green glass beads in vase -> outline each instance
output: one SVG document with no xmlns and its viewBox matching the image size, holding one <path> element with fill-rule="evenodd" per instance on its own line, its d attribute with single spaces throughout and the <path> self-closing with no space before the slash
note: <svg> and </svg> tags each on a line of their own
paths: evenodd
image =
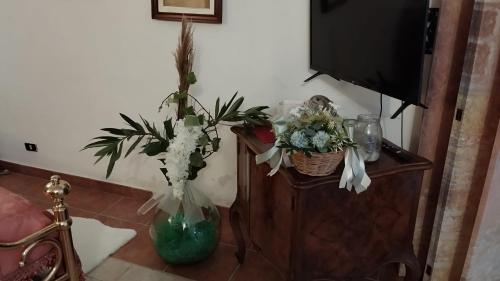
<svg viewBox="0 0 500 281">
<path fill-rule="evenodd" d="M 216 248 L 220 237 L 220 216 L 217 207 L 199 190 L 188 185 L 185 189 L 182 199 L 178 203 L 172 198 L 166 199 L 158 205 L 153 223 L 150 229 L 150 233 L 153 240 L 154 246 L 159 255 L 168 263 L 176 265 L 181 264 L 192 264 L 203 260 L 210 256 Z"/>
</svg>

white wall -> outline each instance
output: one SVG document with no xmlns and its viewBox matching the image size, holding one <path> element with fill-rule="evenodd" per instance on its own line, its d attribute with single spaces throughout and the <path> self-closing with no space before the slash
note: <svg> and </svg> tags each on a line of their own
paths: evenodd
<svg viewBox="0 0 500 281">
<path fill-rule="evenodd" d="M 93 166 L 92 151 L 78 152 L 102 127 L 121 126 L 119 111 L 137 117 L 139 112 L 148 118 L 159 119 L 156 108 L 163 97 L 176 89 L 177 80 L 172 53 L 175 48 L 179 29 L 179 23 L 151 20 L 149 0 L 53 0 L 35 1 L 1 0 L 0 5 L 0 159 L 103 180 L 105 173 L 105 162 Z M 342 111 L 347 117 L 355 117 L 357 113 L 378 112 L 378 95 L 324 76 L 307 84 L 300 82 L 313 73 L 308 67 L 308 1 L 272 0 L 226 0 L 224 4 L 224 23 L 220 25 L 196 24 L 195 39 L 196 55 L 195 70 L 200 82 L 191 90 L 202 102 L 212 106 L 217 96 L 228 98 L 237 90 L 246 97 L 247 106 L 260 104 L 273 105 L 284 99 L 305 99 L 314 94 L 324 94 L 343 106 Z M 204 170 L 198 182 L 218 204 L 229 206 L 235 196 L 235 137 L 225 129 L 222 152 L 210 160 L 209 168 Z M 135 156 L 118 163 L 110 181 L 151 190 L 165 185 L 156 161 L 142 156 Z M 399 144 L 399 120 L 385 123 L 386 136 Z M 406 113 L 406 140 L 408 147 L 413 121 L 412 114 Z M 25 152 L 23 143 L 28 141 L 38 144 L 39 153 Z M 385 107 L 393 112 L 399 103 L 385 98 Z"/>
</svg>

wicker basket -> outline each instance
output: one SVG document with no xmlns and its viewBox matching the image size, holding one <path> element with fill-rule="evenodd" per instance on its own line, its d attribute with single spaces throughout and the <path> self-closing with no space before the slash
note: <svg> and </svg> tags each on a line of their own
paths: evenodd
<svg viewBox="0 0 500 281">
<path fill-rule="evenodd" d="M 324 176 L 332 174 L 344 158 L 344 151 L 338 151 L 340 152 L 318 153 L 313 152 L 311 157 L 306 156 L 303 152 L 298 152 L 291 155 L 290 158 L 296 169 L 300 173 L 312 176 Z"/>
</svg>

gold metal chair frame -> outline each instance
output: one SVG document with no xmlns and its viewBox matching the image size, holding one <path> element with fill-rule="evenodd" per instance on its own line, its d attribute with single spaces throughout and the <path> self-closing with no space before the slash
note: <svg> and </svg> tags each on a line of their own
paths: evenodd
<svg viewBox="0 0 500 281">
<path fill-rule="evenodd" d="M 69 215 L 67 207 L 64 202 L 64 198 L 69 192 L 71 188 L 70 184 L 56 175 L 51 177 L 50 182 L 45 185 L 45 194 L 50 197 L 53 203 L 52 209 L 54 220 L 51 224 L 36 232 L 18 241 L 10 243 L 0 243 L 0 250 L 18 248 L 24 248 L 20 258 L 19 266 L 23 269 L 32 250 L 43 244 L 51 245 L 55 250 L 56 257 L 55 264 L 44 278 L 43 281 L 78 281 L 80 273 L 76 260 L 71 231 L 72 220 Z M 56 276 L 64 262 L 65 273 L 61 276 L 56 278 Z M 53 234 L 58 234 L 58 239 L 54 239 L 50 237 Z"/>
</svg>

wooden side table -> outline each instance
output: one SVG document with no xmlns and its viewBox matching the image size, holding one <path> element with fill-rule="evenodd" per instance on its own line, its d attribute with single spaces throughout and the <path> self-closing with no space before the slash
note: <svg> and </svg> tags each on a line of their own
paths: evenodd
<svg viewBox="0 0 500 281">
<path fill-rule="evenodd" d="M 266 176 L 270 169 L 268 164 L 255 165 L 255 156 L 269 149 L 273 145 L 261 143 L 252 132 L 240 127 L 233 127 L 232 131 L 238 136 L 238 186 L 237 197 L 230 210 L 230 220 L 238 245 L 237 257 L 240 263 L 244 263 L 246 244 L 244 237 L 272 263 L 287 280 L 332 280 L 336 281 L 353 280 L 397 280 L 400 263 L 406 266 L 406 280 L 418 280 L 422 274 L 413 250 L 412 241 L 423 171 L 432 167 L 431 161 L 404 151 L 397 155 L 383 149 L 380 159 L 374 163 L 367 164 L 367 171 L 373 182 L 366 192 L 359 194 L 338 187 L 343 166 L 339 167 L 333 175 L 322 177 L 311 177 L 300 174 L 292 168 L 281 168 L 277 174 L 272 177 Z"/>
</svg>

